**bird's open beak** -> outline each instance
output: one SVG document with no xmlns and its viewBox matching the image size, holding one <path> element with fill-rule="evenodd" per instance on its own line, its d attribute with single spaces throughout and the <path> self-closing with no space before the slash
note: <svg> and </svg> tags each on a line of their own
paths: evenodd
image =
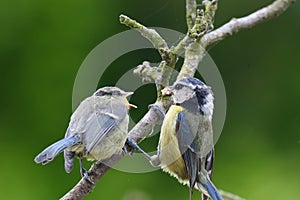
<svg viewBox="0 0 300 200">
<path fill-rule="evenodd" d="M 126 104 L 127 109 L 133 108 L 137 108 L 137 106 L 133 104 L 128 103 L 127 106 Z"/>
<path fill-rule="evenodd" d="M 137 108 L 137 106 L 133 104 L 130 104 L 126 98 L 134 93 L 135 92 L 126 92 L 125 96 L 126 106 L 127 109 L 133 108 Z"/>
<path fill-rule="evenodd" d="M 170 85 L 169 87 L 166 87 L 162 90 L 161 91 L 163 96 L 171 96 L 173 93 L 173 89 Z"/>
<path fill-rule="evenodd" d="M 125 97 L 127 97 L 135 93 L 133 92 L 126 92 L 125 95 Z"/>
</svg>

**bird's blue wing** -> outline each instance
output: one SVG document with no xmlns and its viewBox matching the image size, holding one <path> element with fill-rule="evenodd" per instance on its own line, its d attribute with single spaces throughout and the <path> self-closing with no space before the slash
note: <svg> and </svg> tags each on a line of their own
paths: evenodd
<svg viewBox="0 0 300 200">
<path fill-rule="evenodd" d="M 188 175 L 190 191 L 190 196 L 192 195 L 192 191 L 194 187 L 197 180 L 198 173 L 200 169 L 201 163 L 201 161 L 197 153 L 197 150 L 195 145 L 193 136 L 191 132 L 187 118 L 184 112 L 183 111 L 178 114 L 178 115 L 176 123 L 176 135 L 178 139 L 178 145 L 184 161 Z"/>
<path fill-rule="evenodd" d="M 182 110 L 178 115 L 176 123 L 176 135 L 178 139 L 178 143 L 181 154 L 185 164 L 188 176 L 190 191 L 190 199 L 192 199 L 192 192 L 195 185 L 197 182 L 198 187 L 201 185 L 205 192 L 208 193 L 213 200 L 223 200 L 223 199 L 219 192 L 210 179 L 212 172 L 214 157 L 214 151 L 212 150 L 204 157 L 202 158 L 198 148 L 195 144 L 195 139 L 190 129 L 186 114 Z M 208 196 L 205 193 L 201 198 L 207 199 Z M 200 172 L 203 163 L 205 172 Z M 202 173 L 205 175 L 200 175 Z"/>
<path fill-rule="evenodd" d="M 120 121 L 113 116 L 114 115 L 110 115 L 107 113 L 102 113 L 96 112 L 93 118 L 91 119 L 90 126 L 87 130 L 86 135 L 90 135 L 88 136 L 92 138 L 87 139 L 91 141 L 89 142 L 87 142 L 87 146 L 86 147 L 87 153 L 91 152 L 100 141 L 116 127 L 118 126 L 119 122 Z"/>
</svg>

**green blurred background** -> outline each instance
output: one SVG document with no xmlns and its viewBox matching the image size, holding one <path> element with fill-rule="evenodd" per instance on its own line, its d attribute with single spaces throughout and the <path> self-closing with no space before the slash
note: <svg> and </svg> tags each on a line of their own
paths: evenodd
<svg viewBox="0 0 300 200">
<path fill-rule="evenodd" d="M 186 32 L 185 17 L 185 1 L 164 0 L 142 1 L 138 0 L 124 1 L 84 1 L 74 0 L 70 1 L 2 0 L 0 4 L 0 55 L 1 61 L 0 76 L 1 103 L 0 120 L 1 179 L 0 184 L 0 196 L 4 199 L 58 199 L 80 179 L 78 162 L 70 175 L 64 172 L 62 155 L 46 166 L 37 165 L 33 161 L 34 156 L 46 146 L 63 136 L 72 111 L 72 89 L 77 71 L 85 58 L 94 47 L 109 37 L 127 29 L 117 21 L 119 14 L 124 13 L 138 20 L 148 26 L 164 27 L 182 32 Z M 214 181 L 219 188 L 238 194 L 248 199 L 299 199 L 300 193 L 300 109 L 299 51 L 300 41 L 300 9 L 298 1 L 285 13 L 280 17 L 249 30 L 240 32 L 210 48 L 209 52 L 222 74 L 227 94 L 227 116 L 223 132 L 216 146 L 216 157 Z M 188 199 L 188 188 L 181 185 L 168 175 L 159 171 L 142 174 L 134 174 L 110 170 L 97 185 L 94 191 L 86 199 L 156 200 L 163 199 Z M 226 0 L 220 1 L 215 23 L 217 27 L 234 17 L 243 16 L 271 2 L 265 0 L 243 1 Z M 115 72 L 126 66 L 133 67 L 145 60 L 159 62 L 159 55 L 154 51 L 135 51 L 122 57 L 111 65 L 104 78 L 100 79 L 99 86 L 114 84 L 119 79 Z M 133 118 L 137 120 L 146 112 L 147 103 L 151 103 L 155 97 L 145 97 L 145 91 L 154 94 L 153 87 L 149 86 L 139 90 L 131 100 L 142 108 L 138 111 L 132 111 Z M 143 144 L 146 148 L 154 150 L 157 141 L 155 137 Z M 195 199 L 200 199 L 200 193 L 195 192 Z"/>
</svg>

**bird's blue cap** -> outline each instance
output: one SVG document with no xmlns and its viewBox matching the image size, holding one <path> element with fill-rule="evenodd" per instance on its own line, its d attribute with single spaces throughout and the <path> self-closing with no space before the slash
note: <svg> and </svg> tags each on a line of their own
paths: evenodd
<svg viewBox="0 0 300 200">
<path fill-rule="evenodd" d="M 177 83 L 181 82 L 189 84 L 192 84 L 194 86 L 200 85 L 201 86 L 205 86 L 205 84 L 203 82 L 196 78 L 192 78 L 190 77 L 188 78 L 184 78 L 178 81 Z"/>
</svg>

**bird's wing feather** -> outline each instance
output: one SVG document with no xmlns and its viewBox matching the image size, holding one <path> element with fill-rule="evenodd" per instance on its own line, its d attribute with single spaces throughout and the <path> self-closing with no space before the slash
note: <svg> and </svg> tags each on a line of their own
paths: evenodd
<svg viewBox="0 0 300 200">
<path fill-rule="evenodd" d="M 109 113 L 99 113 L 97 112 L 95 117 L 91 123 L 97 123 L 96 128 L 96 133 L 94 133 L 94 137 L 91 142 L 92 143 L 88 143 L 86 147 L 87 153 L 91 152 L 98 143 L 113 129 L 119 124 L 119 121 L 112 115 L 107 114 Z M 88 131 L 94 131 L 90 129 L 89 129 Z"/>
<path fill-rule="evenodd" d="M 208 173 L 210 178 L 212 178 L 213 169 L 214 163 L 214 147 L 207 155 L 205 159 L 205 168 Z"/>
<path fill-rule="evenodd" d="M 94 114 L 90 120 L 91 125 L 86 125 L 94 128 L 87 128 L 87 133 L 86 134 L 92 135 L 94 134 L 94 138 L 93 136 L 91 143 L 90 141 L 86 147 L 87 151 L 87 152 L 91 152 L 100 141 L 105 137 L 124 120 L 127 114 L 127 110 L 123 102 L 114 100 L 115 99 L 109 99 L 111 100 L 107 100 L 106 105 L 102 105 L 104 104 L 96 102 Z M 94 130 L 97 134 L 93 133 Z M 96 128 L 96 130 L 93 129 Z M 126 131 L 128 130 L 123 130 Z"/>
<path fill-rule="evenodd" d="M 201 169 L 201 165 L 203 164 L 205 169 L 208 173 L 208 174 L 211 179 L 214 160 L 214 150 L 213 148 L 203 159 L 199 152 L 199 150 L 196 145 L 195 140 L 197 140 L 190 129 L 190 125 L 188 122 L 187 117 L 184 111 L 183 111 L 178 114 L 176 125 L 176 135 L 178 139 L 178 145 L 184 161 L 188 175 L 189 182 L 190 186 L 190 199 L 191 197 L 193 188 L 198 180 L 199 173 Z M 208 196 L 207 195 L 203 193 L 202 198 L 204 200 L 208 198 Z M 209 194 L 214 194 L 210 191 L 211 193 Z"/>
<path fill-rule="evenodd" d="M 194 187 L 197 180 L 198 173 L 200 169 L 201 161 L 197 153 L 197 150 L 195 145 L 193 136 L 191 132 L 187 118 L 184 112 L 180 112 L 178 115 L 176 125 L 176 135 L 178 139 L 179 147 L 181 153 L 185 164 L 188 175 L 188 177 L 190 185 L 190 190 L 192 191 Z"/>
<path fill-rule="evenodd" d="M 118 126 L 121 121 L 126 117 L 127 111 L 124 103 L 119 100 L 113 98 L 109 98 L 99 97 L 92 96 L 83 101 L 72 115 L 68 130 L 65 137 L 67 137 L 71 135 L 82 134 L 83 140 L 83 145 L 85 145 L 86 153 L 90 153 L 105 136 L 113 129 Z"/>
</svg>

